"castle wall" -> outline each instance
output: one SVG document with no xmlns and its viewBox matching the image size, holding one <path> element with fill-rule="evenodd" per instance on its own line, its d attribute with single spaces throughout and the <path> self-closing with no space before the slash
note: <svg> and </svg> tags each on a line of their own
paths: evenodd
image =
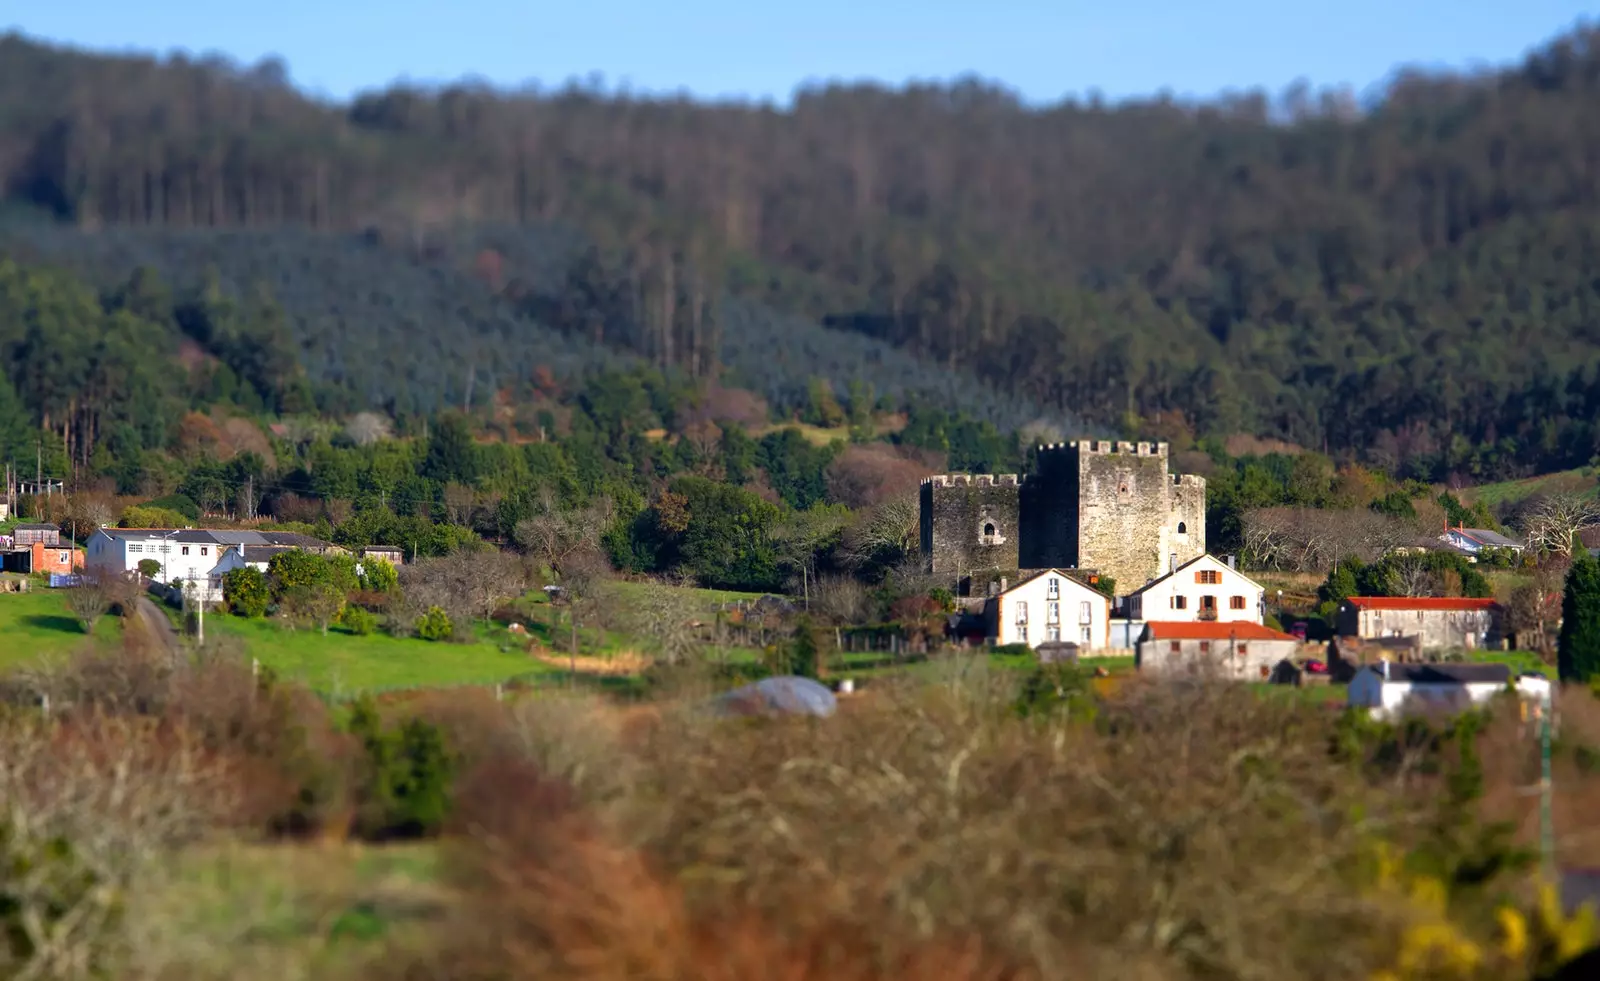
<svg viewBox="0 0 1600 981">
<path fill-rule="evenodd" d="M 1039 447 L 1036 456 L 1036 471 L 1023 480 L 1020 498 L 1023 539 L 1019 553 L 1020 569 L 1073 568 L 1078 567 L 1080 507 L 1080 477 L 1076 451 L 1066 443 Z"/>
<path fill-rule="evenodd" d="M 1178 563 L 1181 564 L 1206 553 L 1206 480 L 1199 475 L 1171 475 L 1170 511 L 1167 527 L 1172 536 L 1167 544 L 1167 552 L 1178 552 Z"/>
<path fill-rule="evenodd" d="M 920 516 L 923 555 L 934 573 L 960 574 L 983 568 L 1017 569 L 1018 549 L 1021 540 L 1019 483 L 1015 474 L 989 475 L 950 474 L 931 477 L 922 482 Z"/>
<path fill-rule="evenodd" d="M 1166 571 L 1172 544 L 1168 523 L 1171 516 L 1171 482 L 1168 472 L 1167 444 L 1081 440 L 1074 444 L 1080 475 L 1080 542 L 1077 566 L 1114 577 L 1119 594 L 1135 589 Z"/>
</svg>

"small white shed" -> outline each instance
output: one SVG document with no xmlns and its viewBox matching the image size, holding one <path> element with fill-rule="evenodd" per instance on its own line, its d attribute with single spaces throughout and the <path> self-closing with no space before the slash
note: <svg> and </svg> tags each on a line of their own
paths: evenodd
<svg viewBox="0 0 1600 981">
<path fill-rule="evenodd" d="M 1542 676 L 1528 675 L 1513 679 L 1509 666 L 1502 664 L 1423 663 L 1399 663 L 1381 660 L 1360 669 L 1349 682 L 1347 705 L 1368 708 L 1377 718 L 1392 718 L 1405 712 L 1424 711 L 1460 711 L 1485 704 L 1511 686 L 1524 698 L 1548 702 L 1551 691 L 1550 681 Z"/>
</svg>

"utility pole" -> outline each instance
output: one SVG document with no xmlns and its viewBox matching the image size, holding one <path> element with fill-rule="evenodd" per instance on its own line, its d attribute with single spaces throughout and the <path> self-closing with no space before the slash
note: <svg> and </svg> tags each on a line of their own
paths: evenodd
<svg viewBox="0 0 1600 981">
<path fill-rule="evenodd" d="M 1553 789 L 1551 755 L 1551 732 L 1555 693 L 1552 685 L 1551 692 L 1539 707 L 1540 717 L 1541 788 L 1540 803 L 1540 843 L 1542 872 L 1546 883 L 1556 884 L 1553 818 Z"/>
</svg>

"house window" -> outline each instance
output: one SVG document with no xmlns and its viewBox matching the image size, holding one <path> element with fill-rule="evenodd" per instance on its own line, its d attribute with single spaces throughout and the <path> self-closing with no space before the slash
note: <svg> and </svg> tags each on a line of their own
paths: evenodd
<svg viewBox="0 0 1600 981">
<path fill-rule="evenodd" d="M 1177 641 L 1170 641 L 1169 648 L 1170 653 L 1175 654 L 1181 653 L 1181 642 Z"/>
<path fill-rule="evenodd" d="M 1210 641 L 1203 640 L 1199 642 L 1199 650 L 1201 654 L 1210 653 Z"/>
<path fill-rule="evenodd" d="M 1060 584 L 1059 579 L 1051 577 L 1048 581 L 1048 598 L 1055 599 L 1059 598 Z"/>
<path fill-rule="evenodd" d="M 1266 665 L 1262 665 L 1259 670 L 1260 676 L 1264 679 L 1270 678 L 1270 668 Z"/>
<path fill-rule="evenodd" d="M 1046 640 L 1050 642 L 1057 642 L 1061 640 L 1060 627 L 1055 625 L 1047 626 L 1046 636 Z"/>
<path fill-rule="evenodd" d="M 1236 647 L 1236 652 L 1238 656 L 1245 656 L 1247 653 L 1247 644 L 1243 643 L 1239 643 Z"/>
<path fill-rule="evenodd" d="M 1017 603 L 1016 616 L 1016 624 L 1026 624 L 1028 621 L 1028 610 L 1026 601 L 1020 601 Z"/>
<path fill-rule="evenodd" d="M 200 546 L 200 556 L 208 556 L 210 550 L 205 546 Z"/>
<path fill-rule="evenodd" d="M 986 543 L 992 543 L 996 534 L 996 529 L 994 523 L 984 523 L 982 534 Z"/>
<path fill-rule="evenodd" d="M 1207 594 L 1201 597 L 1200 609 L 1204 612 L 1215 612 L 1216 608 L 1216 596 Z"/>
<path fill-rule="evenodd" d="M 1028 629 L 1026 623 L 1019 623 L 1017 630 L 1019 643 L 1028 643 Z"/>
<path fill-rule="evenodd" d="M 1081 628 L 1080 635 L 1080 640 L 1083 645 L 1089 645 L 1092 641 L 1092 631 L 1091 627 L 1086 626 Z"/>
<path fill-rule="evenodd" d="M 185 556 L 189 555 L 190 551 L 189 546 L 181 546 L 181 554 Z"/>
<path fill-rule="evenodd" d="M 129 543 L 126 550 L 130 553 L 142 553 L 144 548 L 143 544 L 135 544 Z"/>
<path fill-rule="evenodd" d="M 1079 608 L 1079 620 L 1080 624 L 1087 624 L 1092 622 L 1092 609 L 1090 601 L 1080 601 Z"/>
<path fill-rule="evenodd" d="M 1196 583 L 1201 584 L 1221 584 L 1221 574 L 1219 570 L 1200 570 L 1196 572 Z"/>
<path fill-rule="evenodd" d="M 1177 528 L 1177 533 L 1181 535 L 1183 534 L 1187 534 L 1185 522 L 1179 522 Z"/>
<path fill-rule="evenodd" d="M 1171 596 L 1170 604 L 1170 608 L 1176 610 L 1183 610 L 1187 608 L 1187 597 L 1182 595 Z"/>
<path fill-rule="evenodd" d="M 1230 609 L 1237 610 L 1242 610 L 1246 608 L 1245 597 L 1237 595 L 1230 597 Z"/>
<path fill-rule="evenodd" d="M 59 555 L 59 563 L 66 564 L 69 560 L 69 556 L 67 552 L 60 552 Z"/>
<path fill-rule="evenodd" d="M 1060 606 L 1059 602 L 1051 601 L 1047 603 L 1047 623 L 1056 624 L 1060 623 Z"/>
</svg>

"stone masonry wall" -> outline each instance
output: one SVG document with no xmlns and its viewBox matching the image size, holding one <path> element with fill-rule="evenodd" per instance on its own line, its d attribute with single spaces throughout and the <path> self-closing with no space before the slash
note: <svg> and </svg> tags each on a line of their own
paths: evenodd
<svg viewBox="0 0 1600 981">
<path fill-rule="evenodd" d="M 1019 484 L 1016 474 L 987 475 L 952 474 L 929 477 L 922 483 L 920 516 L 923 553 L 934 573 L 962 574 L 975 569 L 993 568 L 1012 569 L 1018 568 L 1018 549 L 1021 538 Z"/>
<path fill-rule="evenodd" d="M 1036 469 L 1023 480 L 1021 491 L 1021 513 L 1022 541 L 1019 553 L 1020 567 L 1025 569 L 1078 568 L 1080 517 L 1079 471 L 1077 454 L 1067 443 L 1038 447 Z"/>
<path fill-rule="evenodd" d="M 1167 522 L 1172 516 L 1172 483 L 1168 474 L 1167 443 L 1086 441 L 1075 443 L 1080 475 L 1080 521 L 1078 567 L 1094 569 L 1115 579 L 1118 593 L 1125 593 L 1166 572 L 1171 556 L 1163 554 L 1163 544 L 1170 546 L 1171 533 Z"/>
</svg>

